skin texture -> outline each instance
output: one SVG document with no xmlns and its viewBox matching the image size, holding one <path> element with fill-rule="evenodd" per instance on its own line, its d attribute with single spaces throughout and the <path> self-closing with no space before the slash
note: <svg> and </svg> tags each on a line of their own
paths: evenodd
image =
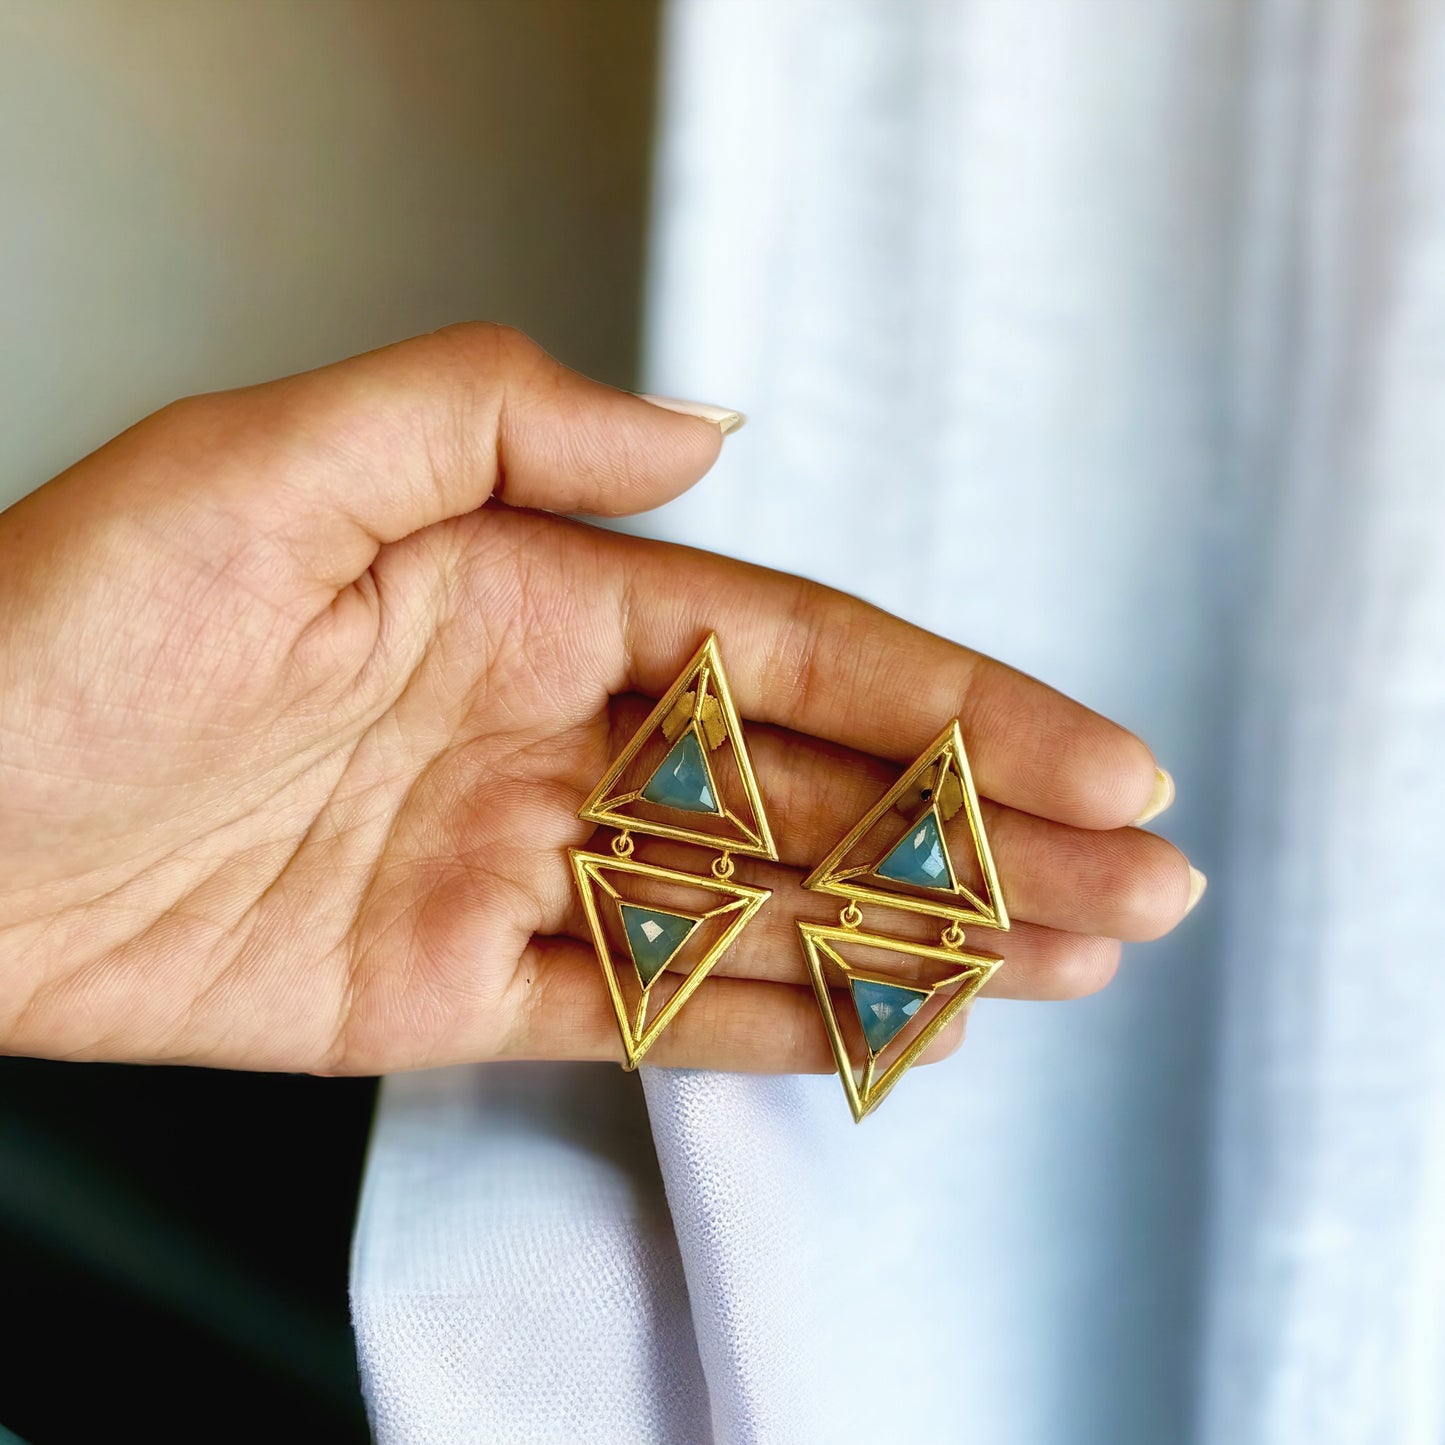
<svg viewBox="0 0 1445 1445">
<path fill-rule="evenodd" d="M 837 907 L 799 890 L 800 880 L 949 717 L 960 716 L 1015 928 L 988 941 L 1008 958 L 988 992 L 1018 998 L 1072 998 L 1109 981 L 1122 939 L 1153 939 L 1180 921 L 1191 891 L 1187 862 L 1168 842 L 1128 825 L 1147 805 L 1156 764 L 1142 741 L 1036 681 L 830 589 L 704 553 L 602 531 L 549 513 L 626 514 L 658 506 L 702 478 L 723 445 L 718 427 L 582 379 L 510 329 L 473 323 L 260 387 L 186 399 L 141 422 L 0 517 L 0 1047 L 16 1054 L 364 1074 L 496 1057 L 620 1058 L 614 1025 L 564 855 L 590 838 L 575 809 L 707 631 L 716 627 L 782 856 L 778 865 L 738 863 L 738 877 L 778 893 L 648 1056 L 651 1063 L 759 1070 L 832 1069 L 791 920 L 833 917 Z"/>
</svg>

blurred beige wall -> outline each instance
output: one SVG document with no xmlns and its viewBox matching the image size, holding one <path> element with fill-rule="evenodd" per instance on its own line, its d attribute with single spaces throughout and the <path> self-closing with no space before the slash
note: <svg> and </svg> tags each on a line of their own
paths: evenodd
<svg viewBox="0 0 1445 1445">
<path fill-rule="evenodd" d="M 0 0 L 0 506 L 12 501 L 135 419 L 178 395 L 281 375 L 462 318 L 490 317 L 518 323 L 577 367 L 625 385 L 634 371 L 651 136 L 657 5 L 651 0 Z"/>
</svg>

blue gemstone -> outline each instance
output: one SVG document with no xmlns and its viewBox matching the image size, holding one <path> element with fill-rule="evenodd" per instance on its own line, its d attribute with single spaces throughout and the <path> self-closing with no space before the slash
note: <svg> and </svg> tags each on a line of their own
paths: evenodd
<svg viewBox="0 0 1445 1445">
<path fill-rule="evenodd" d="M 935 811 L 930 809 L 873 870 L 876 875 L 892 880 L 952 894 L 954 890 L 943 840 Z"/>
<path fill-rule="evenodd" d="M 721 811 L 715 799 L 714 786 L 696 731 L 690 727 L 677 741 L 642 790 L 641 797 L 648 802 L 685 811 L 718 815 Z"/>
<path fill-rule="evenodd" d="M 700 920 L 668 911 L 642 907 L 634 904 L 620 903 L 619 908 L 629 948 L 644 989 L 661 973 L 697 926 Z"/>
<path fill-rule="evenodd" d="M 897 984 L 882 983 L 855 977 L 850 980 L 852 995 L 870 1052 L 875 1056 L 883 1050 L 918 1011 L 929 996 L 928 991 Z"/>
</svg>

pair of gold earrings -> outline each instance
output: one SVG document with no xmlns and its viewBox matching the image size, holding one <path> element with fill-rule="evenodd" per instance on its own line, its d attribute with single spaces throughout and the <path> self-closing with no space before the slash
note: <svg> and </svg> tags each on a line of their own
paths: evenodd
<svg viewBox="0 0 1445 1445">
<path fill-rule="evenodd" d="M 779 859 L 714 635 L 710 634 L 579 810 L 579 819 L 617 830 L 608 853 L 569 849 L 573 872 L 621 1034 L 627 1068 L 634 1069 L 772 893 L 734 881 L 735 856 Z M 848 1102 L 856 1121 L 869 1114 L 1003 962 L 996 954 L 964 951 L 964 925 L 1007 931 L 1009 919 L 985 833 L 960 729 L 955 719 L 804 880 L 804 888 L 847 900 L 835 925 L 796 921 L 803 953 Z M 635 833 L 716 852 L 707 874 L 635 859 Z M 864 930 L 862 906 L 895 910 L 943 929 L 935 940 Z M 947 825 L 961 813 L 967 825 L 971 854 L 960 866 L 947 842 Z"/>
</svg>

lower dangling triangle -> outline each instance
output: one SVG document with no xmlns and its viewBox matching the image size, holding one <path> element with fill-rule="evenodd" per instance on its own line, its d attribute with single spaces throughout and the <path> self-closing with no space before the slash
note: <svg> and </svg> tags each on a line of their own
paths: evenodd
<svg viewBox="0 0 1445 1445">
<path fill-rule="evenodd" d="M 625 1067 L 634 1069 L 772 893 L 766 890 L 709 875 L 686 873 L 621 856 L 570 849 L 569 857 L 588 927 L 622 1039 Z M 653 904 L 652 895 L 680 889 L 716 900 L 711 908 L 689 913 Z M 678 982 L 652 1015 L 652 991 L 666 992 L 659 980 L 670 970 Z M 647 889 L 646 902 L 635 897 L 639 885 Z M 699 938 L 705 924 L 713 925 Z"/>
<path fill-rule="evenodd" d="M 912 942 L 851 928 L 798 921 L 797 926 L 809 972 L 844 1090 L 856 1122 L 877 1107 L 909 1068 L 969 1002 L 1003 961 L 998 955 Z M 877 968 L 864 968 L 846 956 L 855 950 L 886 955 L 895 969 L 901 957 L 938 975 L 925 982 L 893 977 Z M 853 1056 L 833 993 L 846 985 L 861 1031 L 861 1056 Z M 943 1002 L 929 1012 L 926 1007 L 940 994 Z M 883 1055 L 897 1051 L 885 1064 Z"/>
</svg>

